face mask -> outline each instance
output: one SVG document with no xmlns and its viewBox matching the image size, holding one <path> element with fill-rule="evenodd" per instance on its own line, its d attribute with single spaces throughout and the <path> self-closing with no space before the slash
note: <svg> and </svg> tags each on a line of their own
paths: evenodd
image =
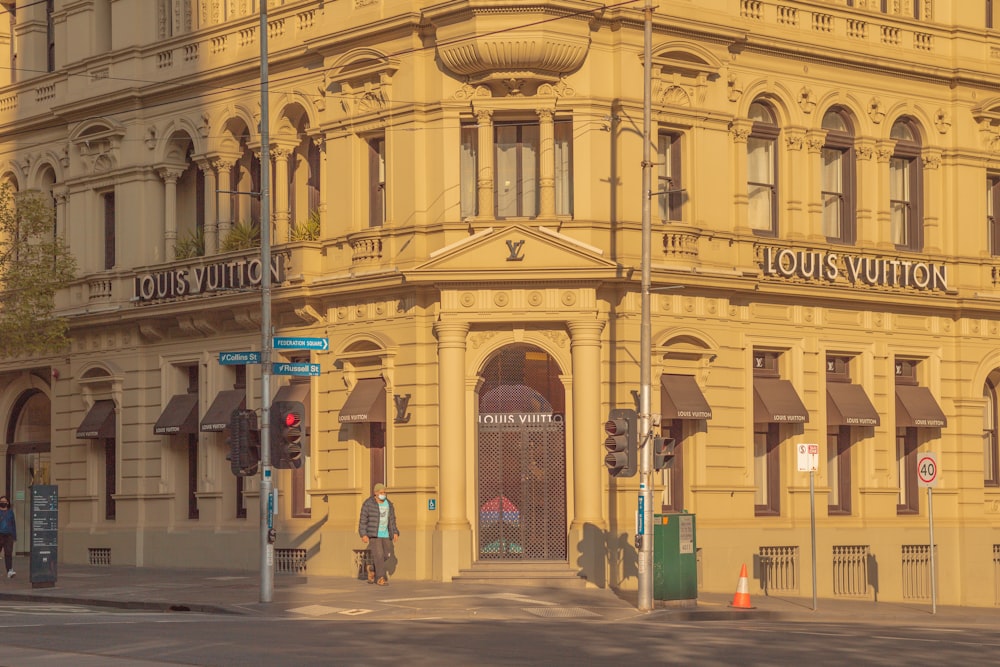
<svg viewBox="0 0 1000 667">
<path fill-rule="evenodd" d="M 380 494 L 377 496 L 379 500 L 385 500 L 386 498 L 386 494 Z"/>
<path fill-rule="evenodd" d="M 0 503 L 0 509 L 5 509 L 9 507 L 8 503 Z"/>
</svg>

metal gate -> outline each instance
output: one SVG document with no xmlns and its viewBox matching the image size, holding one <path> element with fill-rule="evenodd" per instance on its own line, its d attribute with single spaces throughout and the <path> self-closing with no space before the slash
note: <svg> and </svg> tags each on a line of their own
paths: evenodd
<svg viewBox="0 0 1000 667">
<path fill-rule="evenodd" d="M 479 509 L 478 560 L 565 560 L 567 555 L 566 464 L 565 426 L 562 411 L 563 399 L 561 387 L 549 382 L 546 375 L 557 381 L 557 374 L 551 373 L 551 358 L 541 351 L 533 352 L 526 346 L 512 346 L 503 352 L 497 362 L 486 369 L 485 380 L 479 403 L 477 496 Z M 556 394 L 551 401 L 527 382 Z"/>
</svg>

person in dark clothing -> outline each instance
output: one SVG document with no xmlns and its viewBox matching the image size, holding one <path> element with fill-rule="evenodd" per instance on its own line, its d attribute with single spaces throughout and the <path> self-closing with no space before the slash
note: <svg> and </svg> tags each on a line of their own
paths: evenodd
<svg viewBox="0 0 1000 667">
<path fill-rule="evenodd" d="M 395 543 L 399 536 L 394 507 L 387 498 L 385 484 L 378 483 L 374 487 L 374 494 L 365 500 L 361 508 L 358 531 L 363 541 L 368 547 L 372 563 L 368 567 L 368 583 L 376 583 L 383 586 L 388 584 L 386 561 L 392 557 Z"/>
<path fill-rule="evenodd" d="M 16 540 L 16 529 L 15 516 L 7 496 L 0 496 L 0 548 L 4 553 L 4 561 L 8 578 L 12 578 L 16 574 L 13 568 L 13 557 L 14 543 Z"/>
</svg>

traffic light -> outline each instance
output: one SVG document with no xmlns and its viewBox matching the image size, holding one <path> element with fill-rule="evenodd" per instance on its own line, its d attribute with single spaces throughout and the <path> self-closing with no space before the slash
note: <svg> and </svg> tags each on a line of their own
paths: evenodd
<svg viewBox="0 0 1000 667">
<path fill-rule="evenodd" d="M 257 420 L 255 411 L 238 409 L 233 411 L 229 424 L 229 438 L 230 452 L 226 458 L 231 462 L 231 469 L 234 475 L 245 477 L 254 475 L 258 472 L 259 458 L 259 432 L 257 428 Z"/>
<path fill-rule="evenodd" d="M 272 404 L 270 413 L 271 455 L 272 466 L 276 468 L 301 468 L 303 461 L 303 456 L 306 444 L 304 419 L 305 415 L 305 409 L 303 403 L 299 401 L 277 401 Z"/>
<path fill-rule="evenodd" d="M 675 455 L 675 440 L 672 438 L 657 437 L 653 439 L 653 466 L 655 470 L 661 470 L 667 467 L 673 459 Z"/>
<path fill-rule="evenodd" d="M 604 445 L 607 451 L 605 462 L 610 474 L 615 477 L 630 477 L 636 475 L 638 471 L 638 424 L 636 411 L 628 409 L 612 409 L 605 424 L 605 436 Z"/>
</svg>

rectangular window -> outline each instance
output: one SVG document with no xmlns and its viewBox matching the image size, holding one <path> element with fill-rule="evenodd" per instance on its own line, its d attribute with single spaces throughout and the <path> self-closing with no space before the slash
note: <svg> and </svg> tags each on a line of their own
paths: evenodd
<svg viewBox="0 0 1000 667">
<path fill-rule="evenodd" d="M 830 491 L 828 501 L 828 515 L 851 515 L 851 473 L 850 450 L 850 427 L 842 426 L 829 426 L 827 441 L 828 474 Z"/>
<path fill-rule="evenodd" d="M 901 247 L 909 247 L 912 241 L 910 233 L 912 210 L 910 179 L 910 159 L 893 157 L 890 161 L 890 207 L 892 243 Z"/>
<path fill-rule="evenodd" d="M 774 234 L 776 230 L 776 152 L 777 142 L 775 138 L 751 136 L 748 140 L 748 224 L 755 231 Z"/>
<path fill-rule="evenodd" d="M 116 492 L 116 479 L 117 475 L 116 452 L 116 439 L 112 438 L 104 439 L 105 477 L 104 494 L 105 516 L 105 520 L 115 520 L 116 516 L 116 502 L 114 496 Z"/>
<path fill-rule="evenodd" d="M 987 177 L 987 195 L 986 200 L 987 218 L 988 240 L 991 256 L 1000 256 L 1000 174 L 989 174 Z"/>
<path fill-rule="evenodd" d="M 682 220 L 681 211 L 682 196 L 681 187 L 681 135 L 676 133 L 660 133 L 658 139 L 658 167 L 657 182 L 653 184 L 653 190 L 658 193 L 656 198 L 660 219 L 664 221 L 678 221 Z"/>
<path fill-rule="evenodd" d="M 779 428 L 777 424 L 755 424 L 754 441 L 755 515 L 760 516 L 776 516 L 780 514 L 779 490 L 780 463 L 779 458 Z"/>
<path fill-rule="evenodd" d="M 919 514 L 919 503 L 917 477 L 917 428 L 910 427 L 908 428 L 897 428 L 896 445 L 897 469 L 897 480 L 899 487 L 897 514 Z"/>
<path fill-rule="evenodd" d="M 187 445 L 187 500 L 188 518 L 194 520 L 199 518 L 197 490 L 198 476 L 198 434 L 189 434 Z M 187 392 L 197 394 L 199 383 L 199 367 L 195 365 L 187 366 L 188 382 Z"/>
<path fill-rule="evenodd" d="M 985 0 L 985 26 L 988 30 L 994 28 L 994 0 Z"/>
<path fill-rule="evenodd" d="M 386 222 L 386 145 L 384 135 L 367 140 L 368 152 L 369 178 L 369 227 L 380 227 Z"/>
<path fill-rule="evenodd" d="M 526 124 L 499 124 L 495 126 L 495 197 L 496 215 L 498 219 L 514 217 L 536 217 L 538 210 L 538 191 L 537 187 L 538 175 L 539 126 L 536 122 Z"/>
<path fill-rule="evenodd" d="M 663 491 L 662 496 L 662 512 L 682 512 L 684 507 L 683 470 L 683 449 L 682 445 L 684 437 L 683 420 L 676 419 L 664 422 L 661 432 L 663 437 L 673 438 L 675 442 L 674 457 L 662 472 Z"/>
<path fill-rule="evenodd" d="M 463 220 L 478 215 L 478 197 L 477 192 L 478 170 L 478 127 L 473 124 L 463 124 L 461 131 L 460 162 L 460 214 Z"/>
<path fill-rule="evenodd" d="M 822 215 L 823 233 L 829 239 L 842 239 L 845 234 L 845 216 L 847 209 L 845 202 L 846 196 L 844 178 L 845 154 L 843 150 L 835 148 L 822 148 L 822 189 L 823 211 Z"/>
<path fill-rule="evenodd" d="M 47 36 L 47 71 L 51 72 L 55 71 L 55 32 L 53 15 L 54 13 L 54 0 L 46 0 Z"/>
<path fill-rule="evenodd" d="M 102 194 L 104 229 L 104 270 L 110 270 L 115 268 L 116 260 L 116 226 L 115 195 L 112 191 L 111 193 Z"/>
</svg>

